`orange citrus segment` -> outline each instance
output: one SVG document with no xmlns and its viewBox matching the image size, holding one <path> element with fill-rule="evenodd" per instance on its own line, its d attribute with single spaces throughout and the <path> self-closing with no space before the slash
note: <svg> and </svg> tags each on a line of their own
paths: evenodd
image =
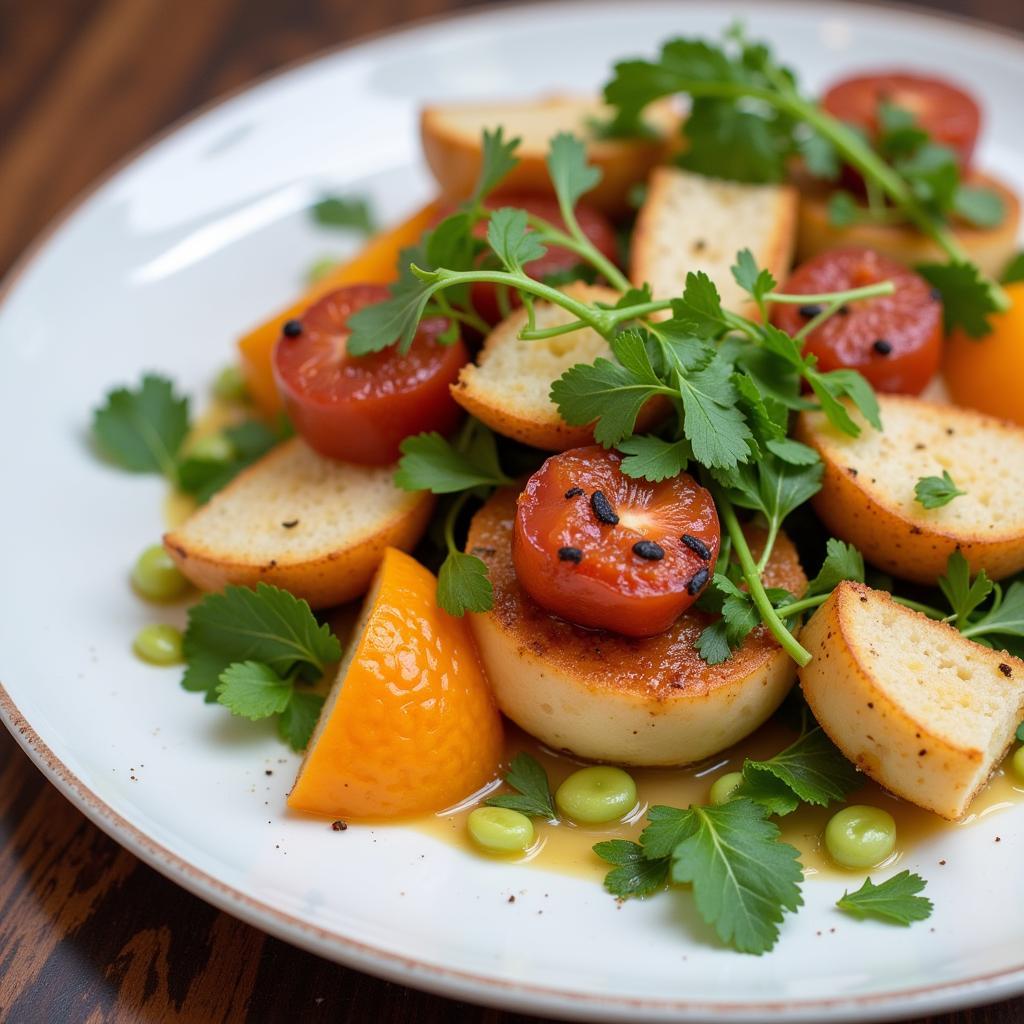
<svg viewBox="0 0 1024 1024">
<path fill-rule="evenodd" d="M 293 809 L 336 817 L 372 819 L 438 811 L 461 801 L 495 777 L 502 754 L 502 727 L 465 621 L 446 614 L 436 603 L 436 577 L 411 557 L 395 548 L 388 548 L 330 695 L 288 802 Z"/>
<path fill-rule="evenodd" d="M 416 243 L 439 216 L 441 205 L 436 201 L 428 204 L 394 227 L 373 237 L 353 259 L 336 267 L 310 287 L 302 297 L 241 337 L 238 343 L 242 369 L 249 393 L 261 410 L 270 416 L 282 409 L 272 373 L 271 354 L 285 320 L 300 316 L 316 299 L 345 284 L 360 283 L 389 283 L 397 278 L 399 250 Z"/>
<path fill-rule="evenodd" d="M 1020 384 L 1024 377 L 1024 281 L 1004 286 L 1012 305 L 1006 313 L 992 315 L 993 332 L 978 339 L 973 339 L 960 330 L 952 331 L 946 346 L 944 374 L 950 394 L 955 403 L 1024 425 L 1024 406 L 1020 398 Z"/>
</svg>

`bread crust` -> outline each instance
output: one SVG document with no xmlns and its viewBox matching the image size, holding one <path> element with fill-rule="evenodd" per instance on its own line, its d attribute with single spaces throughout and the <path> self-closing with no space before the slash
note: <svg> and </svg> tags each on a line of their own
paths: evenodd
<svg viewBox="0 0 1024 1024">
<path fill-rule="evenodd" d="M 763 723 L 779 705 L 795 679 L 795 666 L 763 626 L 756 629 L 728 662 L 711 667 L 696 653 L 695 642 L 712 617 L 691 608 L 666 634 L 640 640 L 605 631 L 584 629 L 546 613 L 518 585 L 511 559 L 511 539 L 516 493 L 506 489 L 495 494 L 472 520 L 466 550 L 486 561 L 494 590 L 494 606 L 490 612 L 471 615 L 471 627 L 498 705 L 509 718 L 550 747 L 592 760 L 639 765 L 669 765 L 696 762 L 736 743 Z M 792 545 L 783 534 L 768 567 L 767 581 L 800 593 L 807 583 Z M 751 535 L 755 549 L 764 537 Z"/>
<path fill-rule="evenodd" d="M 564 421 L 553 403 L 547 402 L 543 412 L 517 404 L 515 392 L 504 387 L 504 381 L 488 380 L 484 369 L 502 346 L 531 346 L 545 343 L 519 340 L 518 335 L 527 323 L 527 312 L 519 308 L 494 327 L 476 357 L 476 361 L 463 367 L 456 382 L 451 385 L 451 394 L 458 404 L 497 433 L 545 451 L 562 451 L 595 443 L 592 425 L 574 426 Z M 620 294 L 610 288 L 574 283 L 564 289 L 566 293 L 584 301 L 615 304 Z M 641 409 L 637 422 L 636 433 L 652 430 L 670 411 L 670 404 L 660 397 L 650 401 Z M 589 350 L 568 362 L 592 362 L 593 355 Z M 568 346 L 574 334 L 558 337 L 556 344 Z M 546 394 L 553 380 L 545 380 L 540 383 Z M 536 303 L 538 312 L 550 308 L 548 303 Z M 599 353 L 610 359 L 612 353 L 607 349 Z M 569 322 L 573 317 L 567 312 L 562 320 Z M 521 369 L 517 376 L 525 377 L 528 371 Z"/>
<path fill-rule="evenodd" d="M 1013 740 L 1013 724 L 1005 737 L 999 737 L 997 756 L 937 734 L 931 724 L 908 711 L 887 681 L 872 670 L 872 650 L 858 634 L 857 613 L 860 606 L 875 601 L 891 611 L 896 623 L 878 640 L 883 643 L 900 643 L 900 629 L 911 627 L 932 632 L 947 642 L 970 650 L 970 657 L 1016 682 L 1018 714 L 1024 713 L 1024 662 L 1003 652 L 991 651 L 965 638 L 956 630 L 896 604 L 888 594 L 848 581 L 841 583 L 803 628 L 800 642 L 814 656 L 809 664 L 798 671 L 803 692 L 816 720 L 842 752 L 866 774 L 894 794 L 952 821 L 962 818 Z M 943 671 L 942 666 L 928 665 L 929 672 Z"/>
<path fill-rule="evenodd" d="M 1001 579 L 1024 569 L 1024 519 L 997 525 L 993 520 L 973 528 L 944 519 L 940 510 L 931 511 L 898 495 L 887 493 L 872 474 L 871 461 L 858 456 L 856 445 L 828 425 L 822 413 L 803 413 L 797 420 L 795 437 L 817 450 L 824 465 L 822 488 L 812 499 L 813 508 L 833 534 L 857 546 L 872 564 L 901 578 L 925 584 L 934 584 L 946 571 L 949 556 L 958 548 L 967 560 L 973 575 L 983 569 L 992 579 Z M 913 415 L 935 421 L 938 448 L 948 432 L 985 431 L 991 433 L 991 452 L 1024 451 L 1024 428 L 979 412 L 907 396 L 878 395 L 883 425 L 887 424 L 887 411 L 910 410 Z M 919 477 L 934 474 L 934 463 L 921 462 L 921 470 L 903 481 L 909 495 Z M 967 481 L 975 467 L 950 466 L 951 477 L 969 491 Z M 910 442 L 906 442 L 908 460 L 917 455 Z"/>
<path fill-rule="evenodd" d="M 828 215 L 829 191 L 814 183 L 804 182 L 800 194 L 796 252 L 798 262 L 803 262 L 825 250 L 841 246 L 861 246 L 873 249 L 911 266 L 928 262 L 945 262 L 947 257 L 934 242 L 911 226 L 886 224 L 856 224 L 840 227 L 830 225 Z M 975 228 L 963 223 L 954 224 L 954 233 L 967 255 L 985 274 L 997 279 L 1016 251 L 1021 215 L 1019 198 L 1007 185 L 991 175 L 978 172 L 971 176 L 971 183 L 994 190 L 1002 199 L 1007 212 L 1003 222 L 992 228 Z"/>
<path fill-rule="evenodd" d="M 361 531 L 355 536 L 347 536 L 339 529 L 335 542 L 306 557 L 289 559 L 285 557 L 256 561 L 224 546 L 211 543 L 202 536 L 202 514 L 216 502 L 230 501 L 237 489 L 254 478 L 275 473 L 304 443 L 296 438 L 277 447 L 237 477 L 180 527 L 164 534 L 164 546 L 182 573 L 202 591 L 217 591 L 228 585 L 254 586 L 261 581 L 279 587 L 305 600 L 314 608 L 328 607 L 354 599 L 365 592 L 388 546 L 410 551 L 424 533 L 434 505 L 434 497 L 427 492 L 401 493 L 392 511 L 371 531 Z"/>
<path fill-rule="evenodd" d="M 680 118 L 669 104 L 659 103 L 649 108 L 648 119 L 661 131 L 655 137 L 642 139 L 586 139 L 588 160 L 602 171 L 601 182 L 584 196 L 585 203 L 612 216 L 621 215 L 629 210 L 628 196 L 632 186 L 645 180 L 652 167 L 666 159 Z M 426 162 L 446 199 L 455 203 L 471 195 L 481 164 L 481 131 L 470 132 L 452 120 L 451 112 L 460 110 L 457 105 L 425 106 L 420 115 L 421 142 Z M 550 113 L 551 127 L 540 147 L 527 140 L 517 151 L 519 163 L 502 182 L 496 194 L 523 192 L 553 194 L 546 163 L 548 139 L 561 130 L 579 135 L 589 117 L 602 110 L 600 102 L 590 98 L 551 96 L 534 101 L 533 107 Z M 500 126 L 509 111 L 521 110 L 528 105 L 521 102 L 497 103 L 485 107 L 478 104 L 466 105 L 472 109 L 481 109 L 480 129 Z"/>
</svg>

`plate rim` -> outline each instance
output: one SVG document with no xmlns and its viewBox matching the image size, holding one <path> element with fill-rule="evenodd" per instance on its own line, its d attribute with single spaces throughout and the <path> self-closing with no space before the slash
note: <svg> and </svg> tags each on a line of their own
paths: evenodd
<svg viewBox="0 0 1024 1024">
<path fill-rule="evenodd" d="M 508 980 L 416 959 L 315 925 L 217 879 L 145 833 L 84 783 L 38 734 L 0 680 L 0 719 L 25 753 L 50 783 L 97 827 L 152 868 L 201 899 L 249 925 L 306 950 L 371 975 L 446 997 L 531 1013 L 554 1013 L 567 1019 L 725 1021 L 761 1020 L 767 1014 L 778 1019 L 816 1021 L 824 1011 L 835 1021 L 878 1019 L 956 1009 L 1024 994 L 1024 959 L 1016 966 L 952 981 L 872 994 L 820 999 L 785 999 L 734 1003 L 609 995 Z M 492 0 L 482 5 L 430 15 L 324 47 L 245 82 L 177 118 L 124 155 L 62 207 L 14 260 L 0 282 L 0 310 L 51 242 L 94 196 L 156 146 L 203 116 L 238 97 L 315 62 L 373 43 L 446 23 L 485 20 L 494 15 L 560 8 L 619 8 L 624 0 L 531 0 L 510 4 Z M 887 0 L 770 0 L 745 0 L 750 7 L 802 9 L 817 16 L 823 8 L 901 16 L 933 25 L 955 25 L 989 41 L 1018 46 L 1024 58 L 1024 33 L 969 17 Z M 702 0 L 643 0 L 647 5 L 678 8 L 702 5 Z"/>
</svg>

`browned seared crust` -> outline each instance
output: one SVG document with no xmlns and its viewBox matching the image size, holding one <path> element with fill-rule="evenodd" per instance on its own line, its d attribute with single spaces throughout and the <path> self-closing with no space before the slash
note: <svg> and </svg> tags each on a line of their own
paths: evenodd
<svg viewBox="0 0 1024 1024">
<path fill-rule="evenodd" d="M 638 764 L 672 764 L 693 761 L 725 748 L 755 729 L 776 709 L 795 677 L 795 667 L 764 627 L 757 628 L 728 662 L 712 667 L 701 660 L 694 645 L 712 617 L 695 610 L 685 613 L 667 633 L 646 640 L 582 628 L 544 612 L 519 586 L 511 560 L 511 532 L 516 494 L 509 489 L 498 493 L 473 517 L 466 550 L 486 561 L 494 590 L 494 610 L 472 617 L 473 630 L 500 707 L 510 718 L 548 744 L 591 759 Z M 807 582 L 791 542 L 781 534 L 766 574 L 766 582 L 801 594 Z M 757 550 L 764 537 L 752 534 L 752 546 Z M 595 736 L 594 720 L 601 719 Z"/>
</svg>

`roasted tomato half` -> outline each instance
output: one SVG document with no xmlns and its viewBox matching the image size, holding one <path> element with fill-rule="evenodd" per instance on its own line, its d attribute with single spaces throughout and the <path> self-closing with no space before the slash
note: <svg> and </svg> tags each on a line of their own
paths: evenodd
<svg viewBox="0 0 1024 1024">
<path fill-rule="evenodd" d="M 907 111 L 913 115 L 917 124 L 936 142 L 947 146 L 956 153 L 962 169 L 969 167 L 981 125 L 979 107 L 970 95 L 955 85 L 943 79 L 901 71 L 893 71 L 855 76 L 836 83 L 822 97 L 821 104 L 826 111 L 842 121 L 855 125 L 873 139 L 879 134 L 879 105 L 886 102 Z"/>
<path fill-rule="evenodd" d="M 719 522 L 711 494 L 686 473 L 659 483 L 630 478 L 621 472 L 621 454 L 590 445 L 553 456 L 529 480 L 517 503 L 512 550 L 518 580 L 526 592 L 546 610 L 580 625 L 640 637 L 663 633 L 698 597 L 709 581 L 720 546 Z"/>
<path fill-rule="evenodd" d="M 347 353 L 348 319 L 354 312 L 388 298 L 388 289 L 381 285 L 351 285 L 333 291 L 310 307 L 301 318 L 287 322 L 273 352 L 273 373 L 287 413 L 298 432 L 313 449 L 328 457 L 368 465 L 386 465 L 398 459 L 400 442 L 407 436 L 424 431 L 450 432 L 457 424 L 462 413 L 448 391 L 469 356 L 461 340 L 446 346 L 437 340 L 449 324 L 444 318 L 424 319 L 408 353 L 402 354 L 395 348 L 357 358 Z"/>
<path fill-rule="evenodd" d="M 785 293 L 808 294 L 835 292 L 891 280 L 895 286 L 895 294 L 852 302 L 809 333 L 804 350 L 817 356 L 821 371 L 850 368 L 860 371 L 877 390 L 894 393 L 920 394 L 938 370 L 942 352 L 942 304 L 926 280 L 902 264 L 864 247 L 848 247 L 824 251 L 797 268 L 782 289 Z M 811 302 L 805 305 L 775 304 L 771 318 L 774 324 L 791 335 L 796 333 L 823 308 Z"/>
<path fill-rule="evenodd" d="M 526 194 L 511 194 L 489 198 L 485 203 L 489 209 L 512 207 L 524 210 L 547 221 L 563 231 L 565 226 L 556 200 L 550 197 Z M 563 276 L 572 272 L 582 261 L 578 255 L 563 247 L 549 246 L 545 255 L 526 264 L 524 268 L 531 277 L 544 282 L 549 280 L 557 286 Z M 602 254 L 613 261 L 616 256 L 616 243 L 614 230 L 608 219 L 601 213 L 584 204 L 577 205 L 575 211 L 581 230 Z M 474 283 L 471 295 L 474 306 L 484 320 L 493 325 L 501 319 L 496 287 L 488 283 Z M 476 233 L 481 238 L 486 237 L 487 221 L 477 224 Z M 517 295 L 513 294 L 510 298 L 511 307 L 520 305 Z"/>
</svg>

